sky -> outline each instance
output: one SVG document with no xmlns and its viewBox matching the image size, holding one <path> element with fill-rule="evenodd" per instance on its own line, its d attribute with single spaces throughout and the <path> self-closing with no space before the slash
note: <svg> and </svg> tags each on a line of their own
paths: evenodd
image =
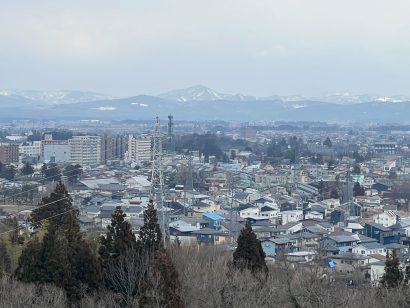
<svg viewBox="0 0 410 308">
<path fill-rule="evenodd" d="M 176 89 L 202 84 L 224 93 L 239 93 L 263 96 L 276 94 L 285 95 L 293 94 L 314 95 L 343 92 L 362 94 L 392 95 L 397 94 L 410 95 L 409 79 L 410 69 L 410 1 L 405 0 L 213 0 L 40 0 L 0 0 L 0 89 L 58 90 L 63 89 L 93 91 L 119 96 L 126 96 L 144 93 L 153 95 Z"/>
</svg>

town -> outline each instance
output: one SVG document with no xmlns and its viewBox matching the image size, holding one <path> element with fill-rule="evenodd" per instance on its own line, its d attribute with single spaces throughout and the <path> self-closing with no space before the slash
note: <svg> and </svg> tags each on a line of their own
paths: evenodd
<svg viewBox="0 0 410 308">
<path fill-rule="evenodd" d="M 308 122 L 260 124 L 200 123 L 178 122 L 171 115 L 166 119 L 136 124 L 130 127 L 119 123 L 104 126 L 105 132 L 101 132 L 99 123 L 83 123 L 75 129 L 29 129 L 22 124 L 3 125 L 0 148 L 1 174 L 0 207 L 3 220 L 16 219 L 20 231 L 37 232 L 29 220 L 32 211 L 45 195 L 49 194 L 60 179 L 65 184 L 78 210 L 81 230 L 87 233 L 104 234 L 116 208 L 121 207 L 137 239 L 143 223 L 143 214 L 152 197 L 155 201 L 160 226 L 167 241 L 182 246 L 217 246 L 224 251 L 235 251 L 240 231 L 249 223 L 260 242 L 268 264 L 285 261 L 303 267 L 319 261 L 324 274 L 353 283 L 365 282 L 377 287 L 385 272 L 386 256 L 394 252 L 404 272 L 410 261 L 410 193 L 410 135 L 406 127 L 394 126 L 359 128 Z"/>
</svg>

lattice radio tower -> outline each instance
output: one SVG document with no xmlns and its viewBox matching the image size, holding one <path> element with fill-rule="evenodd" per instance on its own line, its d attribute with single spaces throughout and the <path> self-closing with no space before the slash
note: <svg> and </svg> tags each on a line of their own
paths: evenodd
<svg viewBox="0 0 410 308">
<path fill-rule="evenodd" d="M 159 117 L 156 117 L 155 127 L 154 131 L 153 140 L 152 161 L 151 182 L 151 188 L 150 193 L 151 197 L 156 203 L 157 210 L 160 210 L 162 215 L 162 230 L 163 234 L 164 246 L 166 246 L 168 239 L 169 234 L 167 225 L 168 227 L 167 215 L 165 211 L 164 201 L 164 181 L 162 159 L 163 155 L 162 144 L 163 140 L 161 133 L 161 129 Z"/>
</svg>

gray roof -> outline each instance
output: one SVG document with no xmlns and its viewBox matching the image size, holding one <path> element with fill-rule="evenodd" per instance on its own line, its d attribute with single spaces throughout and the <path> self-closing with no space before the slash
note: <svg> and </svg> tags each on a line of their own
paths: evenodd
<svg viewBox="0 0 410 308">
<path fill-rule="evenodd" d="M 209 228 L 205 228 L 198 230 L 190 232 L 193 234 L 197 234 L 214 235 L 225 235 L 225 234 L 217 230 Z"/>
<path fill-rule="evenodd" d="M 366 248 L 367 249 L 384 249 L 385 247 L 385 246 L 377 242 L 369 242 L 367 243 L 361 243 L 360 245 Z"/>
<path fill-rule="evenodd" d="M 358 239 L 352 236 L 342 235 L 331 235 L 327 237 L 332 240 L 333 240 L 338 243 L 349 242 L 355 242 L 359 241 Z"/>
<path fill-rule="evenodd" d="M 245 226 L 237 222 L 222 222 L 221 225 L 230 231 L 235 232 L 240 232 L 244 227 Z"/>
<path fill-rule="evenodd" d="M 373 222 L 366 222 L 366 224 L 374 227 L 382 231 L 389 232 L 387 231 L 391 231 L 391 229 L 387 227 L 384 227 L 383 225 Z"/>
</svg>

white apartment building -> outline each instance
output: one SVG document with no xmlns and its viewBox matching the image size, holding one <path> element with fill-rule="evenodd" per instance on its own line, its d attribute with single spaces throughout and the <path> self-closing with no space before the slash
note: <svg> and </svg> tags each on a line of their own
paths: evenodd
<svg viewBox="0 0 410 308">
<path fill-rule="evenodd" d="M 43 140 L 42 143 L 42 153 L 43 161 L 46 162 L 51 162 L 55 163 L 68 162 L 70 159 L 70 146 L 67 140 Z"/>
<path fill-rule="evenodd" d="M 27 142 L 20 145 L 19 146 L 19 151 L 20 161 L 25 158 L 32 158 L 39 161 L 42 154 L 42 142 L 40 141 L 34 141 L 27 143 Z"/>
<path fill-rule="evenodd" d="M 151 136 L 144 135 L 138 136 L 137 137 L 132 135 L 129 136 L 128 145 L 127 160 L 132 161 L 150 161 L 152 156 L 152 140 Z"/>
<path fill-rule="evenodd" d="M 70 160 L 69 160 L 71 164 L 78 164 L 82 166 L 97 165 L 101 163 L 101 136 L 73 136 L 72 139 L 69 139 L 68 142 L 70 146 Z"/>
</svg>

